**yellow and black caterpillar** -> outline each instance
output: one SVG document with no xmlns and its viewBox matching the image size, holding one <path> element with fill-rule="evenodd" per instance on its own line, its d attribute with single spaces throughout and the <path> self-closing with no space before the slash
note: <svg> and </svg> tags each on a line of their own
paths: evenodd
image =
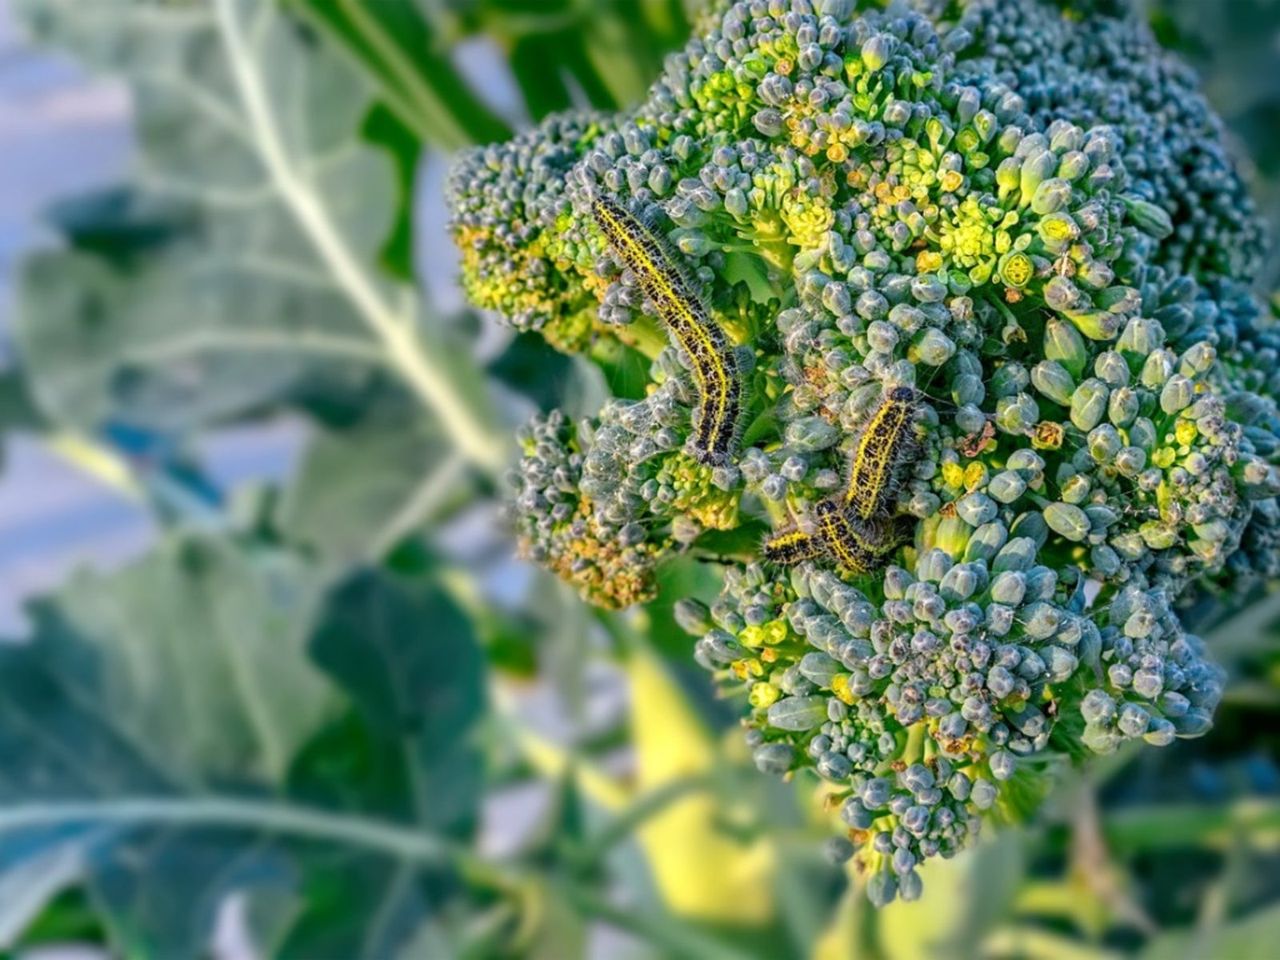
<svg viewBox="0 0 1280 960">
<path fill-rule="evenodd" d="M 844 501 L 857 517 L 865 521 L 891 514 L 898 498 L 902 468 L 919 454 L 919 443 L 915 432 L 919 397 L 913 388 L 901 386 L 889 391 L 876 407 L 863 427 L 854 450 Z"/>
<path fill-rule="evenodd" d="M 764 540 L 762 552 L 766 560 L 781 565 L 791 565 L 810 560 L 827 559 L 855 574 L 869 574 L 885 566 L 891 554 L 910 536 L 907 522 L 882 518 L 863 521 L 837 499 L 821 501 L 815 508 L 814 513 L 817 529 L 813 535 L 796 528 L 788 528 L 774 533 Z"/>
<path fill-rule="evenodd" d="M 742 406 L 742 374 L 732 344 L 687 282 L 677 261 L 668 252 L 665 244 L 651 228 L 612 199 L 601 196 L 593 200 L 592 211 L 599 228 L 616 255 L 633 274 L 681 349 L 688 355 L 700 396 L 689 445 L 690 453 L 701 462 L 714 465 L 726 463 L 733 452 Z"/>
</svg>

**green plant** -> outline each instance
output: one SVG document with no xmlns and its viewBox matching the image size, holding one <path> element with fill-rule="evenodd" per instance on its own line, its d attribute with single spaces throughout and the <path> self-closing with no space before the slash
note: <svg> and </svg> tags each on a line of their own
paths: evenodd
<svg viewBox="0 0 1280 960">
<path fill-rule="evenodd" d="M 1174 601 L 1198 590 L 1228 602 L 1276 571 L 1275 335 L 1246 291 L 1260 264 L 1262 232 L 1195 81 L 1124 11 L 1027 3 L 922 4 L 929 15 L 856 10 L 852 1 L 780 3 L 719 3 L 634 112 L 561 115 L 506 144 L 466 152 L 452 172 L 453 228 L 472 300 L 566 351 L 596 351 L 607 341 L 651 359 L 648 387 L 575 424 L 554 412 L 525 430 L 511 513 L 524 551 L 601 606 L 627 606 L 654 596 L 662 559 L 684 549 L 722 558 L 725 585 L 714 604 L 683 598 L 676 613 L 726 694 L 745 696 L 747 737 L 759 769 L 788 777 L 816 771 L 847 832 L 827 845 L 837 862 L 855 857 L 876 905 L 921 896 L 919 863 L 963 849 L 986 814 L 1019 821 L 1041 801 L 1063 761 L 1112 752 L 1131 739 L 1161 746 L 1208 731 L 1225 676 L 1181 622 Z M 705 411 L 724 409 L 728 381 L 742 432 L 708 449 Z M 912 522 L 915 543 L 903 549 L 875 524 L 896 516 Z M 762 553 L 753 541 L 761 528 L 778 531 Z"/>
<path fill-rule="evenodd" d="M 1214 730 L 1171 751 L 1120 749 L 1061 779 L 1028 827 L 994 831 L 967 854 L 918 866 L 926 896 L 877 909 L 820 852 L 830 833 L 830 784 L 805 772 L 787 786 L 759 773 L 737 727 L 741 702 L 717 703 L 691 661 L 721 648 L 705 621 L 734 613 L 716 594 L 746 589 L 741 568 L 782 513 L 718 486 L 730 466 L 668 455 L 636 475 L 673 504 L 671 524 L 582 513 L 585 536 L 517 509 L 516 524 L 583 589 L 611 600 L 656 595 L 622 614 L 592 610 L 552 577 L 513 568 L 494 517 L 514 424 L 536 407 L 545 417 L 520 438 L 549 464 L 548 489 L 591 495 L 607 444 L 574 421 L 606 410 L 603 436 L 620 440 L 650 412 L 670 418 L 680 447 L 697 394 L 630 282 L 613 283 L 608 251 L 582 210 L 546 229 L 523 212 L 562 207 L 581 141 L 615 150 L 616 112 L 644 100 L 669 51 L 722 22 L 723 5 L 663 0 L 14 0 L 30 38 L 130 87 L 138 141 L 136 169 L 119 186 L 57 203 L 48 214 L 56 241 L 26 255 L 15 284 L 12 365 L 0 372 L 0 429 L 34 439 L 155 516 L 156 545 L 115 572 L 81 571 L 30 607 L 28 634 L 0 647 L 0 953 L 22 956 L 50 943 L 94 943 L 114 957 L 205 957 L 236 948 L 267 957 L 580 957 L 606 950 L 664 957 L 1051 957 L 1226 953 L 1267 938 L 1275 922 L 1274 718 L 1277 707 L 1273 601 L 1226 620 L 1221 588 L 1257 599 L 1244 580 L 1273 554 L 1260 506 L 1227 567 L 1178 614 L 1229 671 Z M 1108 208 L 1124 236 L 1169 270 L 1156 314 L 1171 337 L 1217 336 L 1219 365 L 1255 394 L 1272 394 L 1270 355 L 1250 345 L 1253 305 L 1232 285 L 1252 267 L 1255 235 L 1213 121 L 1185 72 L 1154 56 L 1133 22 L 1090 19 L 1091 44 L 1057 15 L 956 4 L 932 9 L 940 24 L 1040 44 L 1026 63 L 976 41 L 954 65 L 983 89 L 994 74 L 1036 85 L 1036 111 L 1082 106 L 1124 129 L 1128 192 L 1165 207 L 1178 232 L 1157 246 L 1140 240 L 1130 219 L 1159 230 L 1159 215 L 1141 204 Z M 756 392 L 757 380 L 794 395 L 777 368 L 774 305 L 793 246 L 782 235 L 732 240 L 720 210 L 674 238 L 692 290 L 711 284 L 714 322 L 760 348 L 732 358 L 751 390 L 735 454 L 784 439 L 804 461 L 770 451 L 757 480 L 798 503 L 823 457 L 841 492 L 848 428 Z M 414 269 L 448 247 L 432 209 L 413 214 L 448 151 L 512 137 L 512 127 L 588 106 L 467 158 L 479 227 L 464 255 L 464 284 L 532 333 L 484 331 L 474 313 L 442 311 Z M 207 439 L 266 421 L 289 423 L 306 445 L 287 477 L 226 488 L 203 456 Z M 914 497 L 938 434 L 923 403 L 912 407 L 926 435 L 883 466 L 864 450 L 869 509 Z M 528 253 L 580 244 L 607 269 L 596 278 Z M 1066 424 L 1057 370 L 1020 389 Z M 814 230 L 823 206 L 790 203 L 786 230 Z M 1079 61 L 1102 49 L 1115 77 L 1095 88 Z M 1133 157 L 1165 136 L 1170 155 L 1139 172 Z M 941 380 L 915 384 L 949 423 Z M 1143 106 L 1153 90 L 1169 94 L 1156 123 Z M 796 577 L 847 589 L 831 570 Z M 1256 447 L 1271 433 L 1264 416 L 1246 434 Z M 932 356 L 946 345 L 928 333 L 915 349 Z M 1170 279 L 1191 270 L 1210 292 Z M 1033 565 L 1021 586 L 1050 583 Z M 1083 96 L 1055 102 L 1059 83 Z"/>
</svg>

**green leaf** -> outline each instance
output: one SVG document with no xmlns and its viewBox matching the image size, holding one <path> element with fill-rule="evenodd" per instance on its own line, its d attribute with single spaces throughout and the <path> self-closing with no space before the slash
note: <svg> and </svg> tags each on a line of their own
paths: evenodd
<svg viewBox="0 0 1280 960">
<path fill-rule="evenodd" d="M 338 569 L 359 561 L 380 559 L 403 538 L 423 528 L 433 518 L 468 495 L 465 463 L 450 451 L 437 429 L 411 409 L 384 416 L 369 416 L 349 428 L 320 430 L 309 444 L 297 472 L 283 493 L 278 524 L 286 538 L 311 550 Z"/>
<path fill-rule="evenodd" d="M 505 462 L 482 374 L 424 315 L 415 290 L 380 269 L 385 262 L 403 267 L 404 150 L 381 150 L 362 139 L 362 131 L 386 144 L 395 139 L 371 120 L 375 90 L 357 65 L 310 34 L 268 0 L 220 0 L 160 5 L 140 0 L 19 0 L 18 9 L 38 41 L 68 48 L 90 67 L 126 79 L 134 92 L 140 153 L 137 200 L 122 207 L 99 203 L 94 227 L 77 221 L 69 239 L 95 237 L 91 246 L 39 253 L 23 266 L 15 333 L 39 402 L 56 419 L 86 429 L 115 419 L 166 430 L 190 429 L 287 401 L 306 387 L 336 394 L 364 385 L 378 368 L 389 368 L 438 417 L 446 434 L 475 462 L 496 473 Z M 161 221 L 140 232 L 138 209 Z M 103 247 L 128 249 L 104 257 Z"/>
<path fill-rule="evenodd" d="M 269 784 L 282 778 L 296 750 L 335 703 L 329 684 L 303 657 L 306 618 L 316 596 L 304 569 L 283 555 L 245 555 L 223 540 L 197 538 L 169 542 L 136 565 L 110 577 L 79 574 L 59 595 L 32 608 L 35 630 L 31 644 L 0 651 L 0 805 L 0 885 L 15 883 L 39 861 L 81 862 L 93 900 L 108 914 L 116 943 L 147 944 L 169 955 L 189 955 L 199 947 L 219 897 L 238 882 L 235 867 L 246 852 L 194 821 L 186 832 L 128 831 L 112 818 L 134 797 L 190 798 L 193 804 L 233 782 Z M 189 904 L 181 913 L 170 908 L 175 901 Z"/>
<path fill-rule="evenodd" d="M 1158 935 L 1139 955 L 1142 960 L 1196 960 L 1207 957 L 1219 957 L 1234 960 L 1271 960 L 1275 955 L 1276 944 L 1280 936 L 1280 906 L 1272 906 L 1256 912 L 1242 919 L 1205 931 L 1176 931 Z"/>
<path fill-rule="evenodd" d="M 429 579 L 365 572 L 322 602 L 319 572 L 290 554 L 203 534 L 168 540 L 137 564 L 109 576 L 80 574 L 63 592 L 33 607 L 35 630 L 29 644 L 0 646 L 0 887 L 42 893 L 11 912 L 10 940 L 66 882 L 83 882 L 118 954 L 178 957 L 202 955 L 221 901 L 233 892 L 243 896 L 267 955 L 319 955 L 305 946 L 342 945 L 332 956 L 382 957 L 422 922 L 428 906 L 458 893 L 455 868 L 475 858 L 443 832 L 465 838 L 474 822 L 481 770 L 475 727 L 484 709 L 478 651 L 468 623 Z M 341 912 L 330 909 L 335 884 L 355 894 L 343 894 Z"/>
<path fill-rule="evenodd" d="M 483 763 L 478 744 L 478 726 L 486 710 L 483 659 L 468 622 L 443 592 L 422 575 L 395 576 L 370 571 L 355 575 L 330 595 L 321 625 L 310 642 L 314 659 L 350 692 L 366 723 L 384 739 L 399 740 L 415 771 L 407 809 L 414 821 L 437 829 L 466 833 L 474 823 Z"/>
</svg>

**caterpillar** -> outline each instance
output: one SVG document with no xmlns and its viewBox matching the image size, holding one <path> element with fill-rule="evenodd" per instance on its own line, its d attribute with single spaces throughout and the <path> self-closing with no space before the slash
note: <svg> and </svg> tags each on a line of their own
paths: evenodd
<svg viewBox="0 0 1280 960">
<path fill-rule="evenodd" d="M 793 565 L 809 560 L 817 559 L 828 553 L 820 537 L 806 533 L 798 528 L 793 527 L 777 531 L 767 536 L 762 544 L 762 553 L 766 561 L 782 565 Z"/>
<path fill-rule="evenodd" d="M 918 444 L 914 429 L 919 399 L 916 390 L 901 385 L 889 391 L 869 417 L 860 434 L 854 452 L 844 502 L 864 521 L 890 513 L 897 495 L 900 469 L 918 454 Z"/>
<path fill-rule="evenodd" d="M 889 556 L 906 538 L 907 528 L 899 521 L 879 519 L 864 523 L 845 506 L 835 500 L 825 500 L 816 506 L 814 515 L 819 529 L 818 535 L 829 556 L 839 565 L 856 574 L 864 574 L 874 572 L 886 564 Z"/>
<path fill-rule="evenodd" d="M 699 461 L 713 466 L 727 463 L 733 451 L 742 405 L 742 374 L 732 346 L 721 327 L 711 319 L 700 298 L 692 292 L 677 262 L 668 254 L 664 243 L 653 230 L 611 198 L 601 196 L 592 200 L 592 213 L 604 237 L 620 260 L 634 275 L 674 339 L 689 357 L 700 398 L 694 414 L 694 428 L 688 451 Z"/>
</svg>

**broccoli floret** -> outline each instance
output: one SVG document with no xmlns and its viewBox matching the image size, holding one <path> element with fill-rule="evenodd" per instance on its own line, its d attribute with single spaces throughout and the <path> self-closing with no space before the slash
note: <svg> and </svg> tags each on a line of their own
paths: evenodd
<svg viewBox="0 0 1280 960">
<path fill-rule="evenodd" d="M 1261 251 L 1261 235 L 1214 118 L 1188 74 L 1112 3 L 979 0 L 860 13 L 851 0 L 723 0 L 632 113 L 609 118 L 551 120 L 512 145 L 464 155 L 452 184 L 456 227 L 472 297 L 563 344 L 616 335 L 660 317 L 672 341 L 653 355 L 647 397 L 613 402 L 575 427 L 556 414 L 527 433 L 513 516 L 523 549 L 606 607 L 652 597 L 655 566 L 674 548 L 698 550 L 702 534 L 763 523 L 804 548 L 726 557 L 723 591 L 709 608 L 683 597 L 676 616 L 695 638 L 694 655 L 728 694 L 741 693 L 747 737 L 760 770 L 784 776 L 807 769 L 826 781 L 844 833 L 827 847 L 835 860 L 857 859 L 874 903 L 920 895 L 919 863 L 963 848 L 987 816 L 1017 817 L 1049 790 L 1057 760 L 1111 751 L 1128 739 L 1160 745 L 1207 730 L 1222 686 L 1221 673 L 1179 619 L 1175 599 L 1240 595 L 1280 569 L 1280 335 L 1247 290 Z M 871 574 L 819 543 L 834 530 L 851 543 L 883 543 Z M 736 430 L 698 437 L 714 389 L 732 396 Z M 894 455 L 877 459 L 878 414 L 889 400 L 912 405 L 893 435 Z M 605 236 L 596 217 L 603 200 L 628 221 Z"/>
</svg>

